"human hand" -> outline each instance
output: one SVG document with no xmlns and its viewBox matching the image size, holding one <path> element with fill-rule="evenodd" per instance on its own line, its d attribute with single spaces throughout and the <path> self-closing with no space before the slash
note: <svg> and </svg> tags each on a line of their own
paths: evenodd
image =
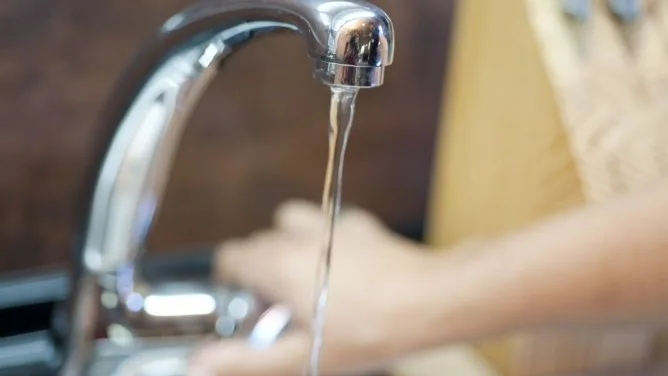
<svg viewBox="0 0 668 376">
<path fill-rule="evenodd" d="M 325 338 L 320 361 L 320 373 L 325 374 L 345 374 L 361 372 L 378 367 L 409 350 L 413 334 L 406 324 L 414 313 L 412 304 L 426 260 L 418 245 L 393 234 L 369 213 L 358 209 L 342 210 L 337 222 L 335 233 L 329 299 L 326 315 Z M 319 207 L 305 202 L 289 202 L 277 211 L 273 228 L 254 234 L 247 239 L 230 241 L 220 246 L 216 262 L 217 272 L 221 278 L 249 289 L 267 301 L 286 304 L 292 312 L 291 330 L 270 347 L 263 349 L 254 349 L 242 340 L 226 340 L 203 347 L 192 357 L 190 375 L 281 376 L 293 376 L 301 374 L 305 367 L 309 348 L 317 265 L 321 251 L 324 217 Z"/>
</svg>

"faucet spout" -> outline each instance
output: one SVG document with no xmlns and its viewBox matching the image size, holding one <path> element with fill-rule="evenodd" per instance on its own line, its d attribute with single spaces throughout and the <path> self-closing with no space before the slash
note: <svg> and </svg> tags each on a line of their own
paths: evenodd
<svg viewBox="0 0 668 376">
<path fill-rule="evenodd" d="M 145 294 L 150 288 L 137 289 L 141 281 L 136 266 L 154 215 L 159 207 L 175 150 L 193 108 L 221 65 L 222 61 L 255 36 L 278 30 L 294 30 L 304 37 L 309 55 L 314 61 L 314 76 L 325 84 L 363 88 L 377 87 L 383 83 L 384 69 L 392 63 L 394 50 L 394 33 L 391 20 L 381 9 L 369 3 L 355 0 L 215 0 L 201 2 L 171 17 L 126 70 L 109 104 L 101 125 L 111 136 L 96 176 L 81 247 L 78 251 L 79 267 L 73 278 L 73 295 L 68 342 L 62 375 L 83 375 L 100 313 L 100 294 L 111 293 L 118 298 L 118 304 L 135 312 L 142 310 L 136 294 Z"/>
<path fill-rule="evenodd" d="M 315 73 L 324 83 L 362 87 L 372 87 L 382 84 L 384 68 L 392 63 L 393 55 L 393 28 L 389 18 L 381 9 L 371 4 L 357 1 L 259 0 L 248 0 L 218 1 L 210 5 L 197 5 L 174 16 L 162 27 L 163 37 L 173 39 L 168 45 L 178 44 L 186 36 L 198 35 L 203 30 L 210 32 L 222 28 L 226 31 L 225 35 L 234 34 L 238 44 L 250 38 L 254 34 L 270 28 L 285 28 L 300 32 L 305 38 L 309 54 L 316 62 Z"/>
</svg>

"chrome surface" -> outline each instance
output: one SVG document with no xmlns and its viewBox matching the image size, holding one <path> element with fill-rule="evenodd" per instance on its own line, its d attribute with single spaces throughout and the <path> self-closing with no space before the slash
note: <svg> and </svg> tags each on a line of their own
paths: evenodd
<svg viewBox="0 0 668 376">
<path fill-rule="evenodd" d="M 162 334 L 166 331 L 178 335 L 214 333 L 224 336 L 238 335 L 257 322 L 270 328 L 265 330 L 254 329 L 248 333 L 262 345 L 279 335 L 289 321 L 289 313 L 278 305 L 261 315 L 266 309 L 251 296 L 235 289 L 214 289 L 206 283 L 156 284 L 145 281 L 138 271 L 137 263 L 154 215 L 158 209 L 176 148 L 190 113 L 225 58 L 253 37 L 277 30 L 296 31 L 304 37 L 309 55 L 314 61 L 314 76 L 325 84 L 370 88 L 383 84 L 384 68 L 392 63 L 394 48 L 394 33 L 391 21 L 381 9 L 369 3 L 360 1 L 292 0 L 219 0 L 201 2 L 170 18 L 151 42 L 144 47 L 126 71 L 101 123 L 113 134 L 97 176 L 78 266 L 72 281 L 73 294 L 64 363 L 60 375 L 77 376 L 87 374 L 94 354 L 93 345 L 102 325 L 110 338 L 121 338 L 132 343 L 143 337 Z M 230 303 L 245 299 L 247 307 L 230 316 Z"/>
</svg>

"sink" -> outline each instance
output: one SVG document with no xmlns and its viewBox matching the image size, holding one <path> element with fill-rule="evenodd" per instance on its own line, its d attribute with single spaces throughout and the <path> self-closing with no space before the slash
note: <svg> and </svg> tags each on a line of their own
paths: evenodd
<svg viewBox="0 0 668 376">
<path fill-rule="evenodd" d="M 96 340 L 92 356 L 92 361 L 88 375 L 100 376 L 178 376 L 186 374 L 188 356 L 194 347 L 208 338 L 214 338 L 210 335 L 196 335 L 172 337 L 163 336 L 159 337 L 134 337 L 129 330 L 118 324 L 111 324 L 107 329 L 108 338 Z M 252 328 L 241 327 L 232 334 L 223 338 L 246 338 L 250 346 L 263 347 L 272 343 L 289 324 L 291 317 L 288 309 L 280 305 L 276 305 L 267 309 L 255 320 Z"/>
<path fill-rule="evenodd" d="M 202 341 L 202 337 L 186 339 L 182 338 L 174 339 L 167 338 L 143 340 L 138 342 L 124 344 L 105 339 L 96 341 L 89 376 L 180 376 L 185 375 L 188 355 L 195 346 Z M 7 338 L 3 338 L 0 342 L 0 376 L 55 376 L 60 357 L 49 333 L 43 331 Z"/>
<path fill-rule="evenodd" d="M 186 374 L 187 358 L 191 350 L 198 343 L 197 339 L 186 340 L 180 339 L 165 339 L 147 340 L 127 346 L 115 343 L 108 340 L 101 340 L 96 343 L 95 355 L 90 374 L 92 376 L 181 376 Z"/>
<path fill-rule="evenodd" d="M 66 326 L 59 314 L 60 309 L 70 294 L 67 268 L 52 269 L 0 275 L 0 376 L 55 376 L 57 366 L 62 360 L 60 336 L 62 332 L 66 332 Z M 182 371 L 189 350 L 202 341 L 203 337 L 174 339 L 162 337 L 157 340 L 146 340 L 131 347 L 108 340 L 98 340 L 95 344 L 95 375 L 107 376 L 114 375 L 177 375 L 184 374 L 163 372 L 167 365 L 174 371 Z M 197 277 L 211 275 L 210 263 L 213 246 L 203 245 L 196 247 L 188 247 L 150 258 L 144 263 L 142 273 L 149 278 L 158 280 L 167 278 L 188 280 Z M 157 361 L 171 358 L 171 363 Z M 127 370 L 127 373 L 114 373 L 118 370 Z M 1 325 L 10 321 L 13 325 Z M 152 369 L 161 371 L 150 373 Z"/>
<path fill-rule="evenodd" d="M 190 352 L 203 337 L 183 341 L 183 338 L 175 339 L 168 339 L 148 340 L 134 346 L 120 346 L 104 339 L 96 344 L 96 359 L 92 366 L 90 376 L 186 376 L 187 358 Z M 372 374 L 366 374 L 360 376 L 390 376 L 386 371 Z"/>
</svg>

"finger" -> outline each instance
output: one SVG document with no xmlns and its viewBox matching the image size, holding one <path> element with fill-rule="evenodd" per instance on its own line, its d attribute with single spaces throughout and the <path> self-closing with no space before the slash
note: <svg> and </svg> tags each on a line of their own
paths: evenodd
<svg viewBox="0 0 668 376">
<path fill-rule="evenodd" d="M 321 230 L 324 225 L 324 219 L 321 207 L 309 201 L 301 200 L 291 200 L 279 206 L 275 213 L 274 220 L 276 224 L 279 228 L 290 230 L 305 231 Z"/>
<path fill-rule="evenodd" d="M 263 276 L 267 276 L 266 270 L 267 266 L 274 263 L 274 258 L 279 257 L 282 249 L 286 248 L 288 242 L 287 235 L 275 230 L 271 230 L 256 234 L 244 240 L 231 240 L 221 244 L 216 250 L 214 262 L 217 279 L 228 282 L 240 284 L 251 288 L 260 283 L 263 283 Z"/>
<path fill-rule="evenodd" d="M 354 206 L 345 206 L 341 208 L 340 217 L 340 223 L 348 223 L 354 226 L 359 225 L 364 225 L 384 227 L 383 223 L 375 215 L 368 211 L 358 207 Z"/>
<path fill-rule="evenodd" d="M 292 332 L 281 338 L 272 346 L 262 349 L 255 349 L 249 346 L 246 341 L 240 340 L 223 341 L 209 345 L 197 351 L 191 359 L 188 376 L 199 376 L 231 375 L 240 376 L 292 376 L 300 374 L 304 368 L 308 345 L 308 338 L 303 332 Z"/>
</svg>

